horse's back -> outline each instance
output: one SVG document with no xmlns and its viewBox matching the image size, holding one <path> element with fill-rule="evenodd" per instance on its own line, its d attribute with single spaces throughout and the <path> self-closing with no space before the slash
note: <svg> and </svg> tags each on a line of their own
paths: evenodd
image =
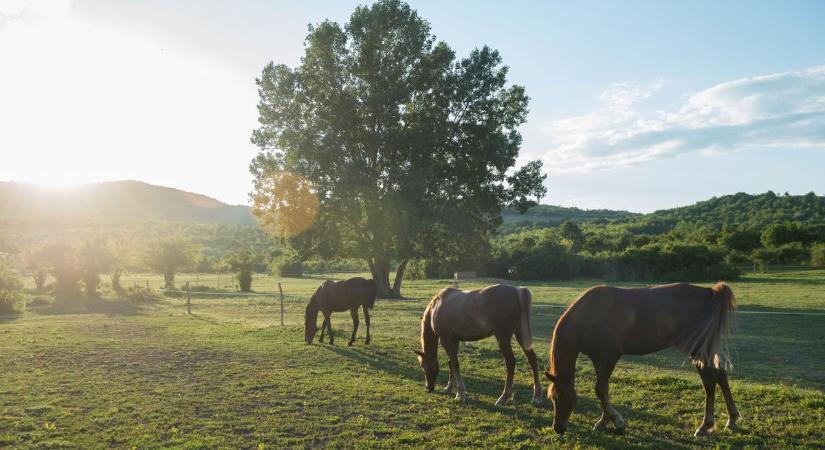
<svg viewBox="0 0 825 450">
<path fill-rule="evenodd" d="M 374 300 L 375 292 L 375 285 L 373 280 L 369 280 L 362 277 L 354 277 L 343 280 L 335 281 L 327 280 L 319 289 L 323 289 L 324 305 L 332 311 L 340 312 L 349 310 L 360 305 Z"/>
<path fill-rule="evenodd" d="M 710 289 L 684 283 L 676 283 L 643 288 L 622 288 L 607 286 L 599 286 L 589 289 L 573 304 L 565 315 L 570 315 L 569 326 L 576 326 L 581 334 L 586 353 L 609 346 L 628 354 L 648 354 L 671 346 L 687 326 L 693 324 L 710 307 L 711 293 Z"/>
<path fill-rule="evenodd" d="M 469 341 L 482 339 L 490 336 L 498 332 L 512 332 L 517 328 L 520 320 L 520 308 L 517 288 L 512 286 L 499 284 L 469 291 L 462 291 L 451 288 L 446 288 L 439 293 L 440 299 L 433 309 L 433 328 L 438 335 L 452 335 L 460 339 Z"/>
</svg>

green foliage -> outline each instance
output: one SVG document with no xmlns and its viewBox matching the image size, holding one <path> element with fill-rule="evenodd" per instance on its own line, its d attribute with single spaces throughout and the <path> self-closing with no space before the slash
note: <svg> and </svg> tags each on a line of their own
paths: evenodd
<svg viewBox="0 0 825 450">
<path fill-rule="evenodd" d="M 227 260 L 227 264 L 232 271 L 236 272 L 239 283 L 240 290 L 244 292 L 250 292 L 253 279 L 253 275 L 252 274 L 255 263 L 258 258 L 257 256 L 252 254 L 249 250 L 244 249 L 239 251 L 234 254 L 229 256 Z"/>
<path fill-rule="evenodd" d="M 445 42 L 436 42 L 428 23 L 407 5 L 395 0 L 385 0 L 356 9 L 344 27 L 328 20 L 310 29 L 301 64 L 295 68 L 269 63 L 258 81 L 260 126 L 251 138 L 262 150 L 251 165 L 259 215 L 267 220 L 279 220 L 269 198 L 273 182 L 289 174 L 300 176 L 318 197 L 315 225 L 294 240 L 299 241 L 302 251 L 325 257 L 340 256 L 367 260 L 382 296 L 400 296 L 400 278 L 409 258 L 427 257 L 452 241 L 480 236 L 486 241 L 501 223 L 501 208 L 507 204 L 522 212 L 545 194 L 540 162 L 535 161 L 513 171 L 522 139 L 517 129 L 526 119 L 528 98 L 521 86 L 507 86 L 507 71 L 498 52 L 487 47 L 473 50 L 468 57 L 459 60 Z M 400 260 L 395 285 L 389 287 L 389 265 Z M 306 188 L 296 189 L 296 199 L 306 199 Z M 287 209 L 305 210 L 301 204 Z"/>
<path fill-rule="evenodd" d="M 825 242 L 821 242 L 816 244 L 811 247 L 810 254 L 811 252 L 810 264 L 814 266 L 825 266 Z"/>
<path fill-rule="evenodd" d="M 167 238 L 158 240 L 151 244 L 145 249 L 144 258 L 145 262 L 150 268 L 158 273 L 163 274 L 166 289 L 175 289 L 175 273 L 190 267 L 194 260 L 195 252 L 191 243 L 181 238 Z"/>
<path fill-rule="evenodd" d="M 4 261 L 0 260 L 0 314 L 8 314 L 13 313 L 20 309 L 23 301 L 22 292 L 22 284 L 18 279 L 17 274 L 12 271 Z"/>
<path fill-rule="evenodd" d="M 54 243 L 43 247 L 39 252 L 39 258 L 48 268 L 49 272 L 55 279 L 55 293 L 60 297 L 66 299 L 73 298 L 79 289 L 79 283 L 83 277 L 77 249 L 71 246 L 60 243 Z"/>
<path fill-rule="evenodd" d="M 97 296 L 97 288 L 100 282 L 100 274 L 105 273 L 111 269 L 115 264 L 116 258 L 112 250 L 106 241 L 99 239 L 87 240 L 81 247 L 79 251 L 79 259 L 80 269 L 86 295 L 91 298 Z M 120 275 L 116 275 L 118 281 Z"/>
</svg>

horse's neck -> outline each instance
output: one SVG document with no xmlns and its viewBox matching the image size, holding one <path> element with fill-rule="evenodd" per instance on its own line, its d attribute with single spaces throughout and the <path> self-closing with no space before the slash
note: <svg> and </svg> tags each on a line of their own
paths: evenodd
<svg viewBox="0 0 825 450">
<path fill-rule="evenodd" d="M 433 353 L 433 354 L 437 353 L 438 345 L 438 340 L 437 336 L 432 328 L 432 309 L 428 308 L 422 321 L 422 334 L 421 338 L 423 347 L 425 354 Z"/>
<path fill-rule="evenodd" d="M 563 328 L 558 330 L 554 334 L 551 347 L 550 362 L 550 372 L 558 378 L 563 379 L 568 379 L 573 381 L 575 377 L 575 366 L 579 352 L 577 341 L 574 336 L 570 335 L 570 330 Z"/>
</svg>

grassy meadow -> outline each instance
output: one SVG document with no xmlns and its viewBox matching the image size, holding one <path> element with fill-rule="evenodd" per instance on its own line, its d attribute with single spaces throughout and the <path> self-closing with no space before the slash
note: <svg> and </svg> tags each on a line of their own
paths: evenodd
<svg viewBox="0 0 825 450">
<path fill-rule="evenodd" d="M 0 318 L 0 447 L 43 448 L 209 448 L 364 447 L 565 448 L 822 447 L 825 439 L 825 270 L 804 270 L 745 276 L 732 285 L 740 306 L 732 342 L 735 367 L 731 374 L 733 393 L 742 415 L 738 434 L 721 429 L 707 439 L 691 436 L 701 420 L 704 396 L 699 377 L 685 358 L 669 350 L 645 357 L 624 357 L 611 379 L 611 400 L 628 421 L 627 435 L 592 432 L 601 410 L 593 392 L 594 372 L 588 360 L 580 358 L 577 383 L 579 402 L 566 435 L 560 440 L 551 429 L 552 409 L 548 401 L 538 408 L 530 405 L 530 377 L 525 357 L 517 352 L 515 403 L 500 408 L 493 405 L 503 386 L 504 366 L 493 339 L 462 346 L 461 364 L 470 399 L 463 405 L 444 393 L 427 394 L 414 356 L 423 306 L 447 280 L 404 282 L 405 300 L 379 300 L 372 312 L 373 343 L 365 347 L 363 319 L 355 347 L 345 346 L 352 325 L 346 312 L 332 315 L 337 345 L 303 343 L 303 307 L 320 278 L 261 278 L 252 285 L 256 291 L 273 292 L 280 280 L 286 294 L 285 326 L 279 326 L 279 307 L 274 296 L 192 295 L 192 315 L 186 313 L 186 299 L 171 296 L 137 304 L 108 297 L 82 305 L 31 305 L 19 316 Z M 526 283 L 534 292 L 533 329 L 541 365 L 546 366 L 550 333 L 562 309 L 595 280 Z M 137 274 L 124 278 L 125 287 L 150 282 L 151 288 L 161 285 L 158 277 Z M 716 421 L 720 429 L 727 418 L 718 392 Z M 482 286 L 493 279 L 462 284 L 463 288 Z M 231 292 L 231 280 L 226 276 L 226 286 L 214 285 Z M 440 385 L 446 384 L 446 370 L 441 371 Z M 801 311 L 809 315 L 769 314 Z M 446 369 L 446 358 L 441 351 L 442 369 Z"/>
</svg>

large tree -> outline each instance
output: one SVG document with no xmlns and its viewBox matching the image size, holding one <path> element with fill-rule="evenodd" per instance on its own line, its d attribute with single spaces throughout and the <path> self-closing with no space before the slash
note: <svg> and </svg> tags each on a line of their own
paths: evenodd
<svg viewBox="0 0 825 450">
<path fill-rule="evenodd" d="M 445 42 L 437 42 L 428 23 L 403 2 L 388 0 L 357 8 L 346 25 L 326 21 L 309 29 L 301 64 L 294 68 L 269 62 L 258 80 L 260 127 L 253 132 L 252 140 L 261 150 L 249 167 L 255 178 L 252 196 L 256 213 L 264 225 L 290 238 L 294 245 L 318 255 L 365 258 L 382 297 L 400 296 L 400 285 L 408 259 L 446 251 L 461 252 L 463 239 L 489 236 L 501 223 L 501 208 L 507 204 L 523 211 L 545 194 L 540 162 L 534 161 L 515 169 L 521 138 L 517 129 L 526 119 L 528 99 L 522 86 L 507 85 L 507 71 L 498 52 L 485 46 L 460 60 Z M 394 284 L 389 281 L 391 262 L 398 262 Z"/>
</svg>

